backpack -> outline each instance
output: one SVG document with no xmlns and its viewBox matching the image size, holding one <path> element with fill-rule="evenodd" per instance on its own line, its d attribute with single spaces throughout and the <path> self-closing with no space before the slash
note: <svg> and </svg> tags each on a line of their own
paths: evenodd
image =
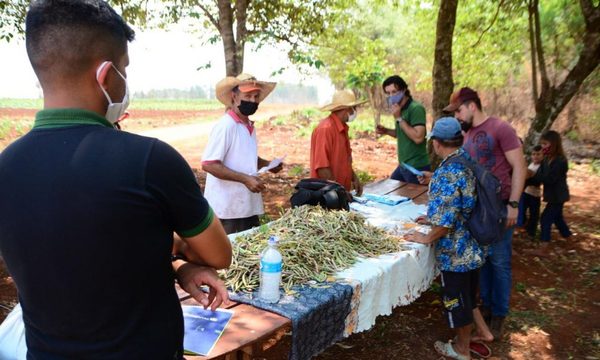
<svg viewBox="0 0 600 360">
<path fill-rule="evenodd" d="M 292 208 L 304 205 L 319 205 L 326 209 L 349 210 L 348 199 L 348 194 L 344 187 L 337 182 L 315 178 L 310 178 L 306 179 L 302 179 L 295 187 L 296 191 L 291 197 L 290 200 Z"/>
<path fill-rule="evenodd" d="M 470 169 L 473 173 L 476 179 L 476 186 L 477 200 L 474 208 L 467 222 L 468 229 L 480 245 L 490 245 L 499 241 L 502 239 L 506 228 L 507 211 L 506 206 L 501 196 L 501 184 L 497 177 L 483 166 L 473 161 L 462 156 L 455 156 L 448 160 L 448 163 L 459 163 Z"/>
</svg>

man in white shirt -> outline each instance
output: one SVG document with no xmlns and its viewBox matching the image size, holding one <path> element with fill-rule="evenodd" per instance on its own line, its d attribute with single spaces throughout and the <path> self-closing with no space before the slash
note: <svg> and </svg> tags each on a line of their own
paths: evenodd
<svg viewBox="0 0 600 360">
<path fill-rule="evenodd" d="M 227 77 L 216 84 L 216 98 L 227 107 L 226 112 L 213 129 L 202 158 L 202 169 L 208 173 L 204 195 L 216 214 L 221 220 L 223 226 L 228 234 L 246 230 L 259 225 L 259 220 L 258 216 L 264 213 L 263 203 L 261 193 L 265 188 L 263 181 L 257 176 L 257 170 L 270 163 L 258 156 L 256 132 L 253 123 L 248 117 L 255 113 L 259 105 L 272 91 L 277 83 L 258 81 L 250 74 L 241 74 L 236 77 Z M 275 173 L 281 170 L 282 166 L 280 165 L 270 170 Z"/>
</svg>

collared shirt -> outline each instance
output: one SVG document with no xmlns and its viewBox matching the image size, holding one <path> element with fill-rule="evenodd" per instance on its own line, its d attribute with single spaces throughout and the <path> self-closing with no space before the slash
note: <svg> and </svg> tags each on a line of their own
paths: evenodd
<svg viewBox="0 0 600 360">
<path fill-rule="evenodd" d="M 351 190 L 352 176 L 352 156 L 348 133 L 348 125 L 340 120 L 335 114 L 331 113 L 329 117 L 323 119 L 320 123 L 314 130 L 311 137 L 311 150 L 310 159 L 311 177 L 318 178 L 317 169 L 324 168 L 330 168 L 333 174 L 335 181 L 341 184 L 349 191 Z"/>
<path fill-rule="evenodd" d="M 429 187 L 429 198 L 427 214 L 430 221 L 433 225 L 448 228 L 448 234 L 438 240 L 435 246 L 437 265 L 441 271 L 464 272 L 476 269 L 482 266 L 484 262 L 484 252 L 467 228 L 466 221 L 469 217 L 476 203 L 476 179 L 472 171 L 459 162 L 446 163 L 449 158 L 455 156 L 468 156 L 461 147 L 444 159 L 432 176 Z"/>
<path fill-rule="evenodd" d="M 430 164 L 429 157 L 427 150 L 426 141 L 417 144 L 409 137 L 403 131 L 398 122 L 395 122 L 395 128 L 397 140 L 397 154 L 399 162 L 404 162 L 416 168 L 421 168 Z M 426 112 L 424 106 L 420 103 L 414 100 L 410 100 L 401 110 L 401 117 L 410 127 L 422 126 L 426 129 Z"/>
<path fill-rule="evenodd" d="M 103 116 L 81 109 L 51 109 L 38 112 L 33 129 L 0 153 L 0 251 L 19 290 L 29 354 L 32 358 L 88 358 L 99 353 L 117 359 L 146 358 L 180 358 L 183 350 L 183 322 L 181 308 L 173 283 L 173 272 L 170 258 L 174 231 L 185 237 L 196 236 L 210 225 L 213 215 L 187 162 L 169 145 L 159 140 L 116 130 Z"/>
<path fill-rule="evenodd" d="M 248 130 L 251 136 L 253 134 L 254 128 L 254 122 L 249 120 L 248 122 L 244 122 L 233 110 L 228 110 L 227 113 L 235 122 L 244 125 Z"/>
<path fill-rule="evenodd" d="M 202 163 L 207 164 L 219 162 L 230 169 L 244 174 L 251 175 L 257 172 L 258 153 L 256 132 L 252 125 L 244 122 L 232 111 L 227 111 L 215 126 L 212 131 L 202 157 Z M 234 181 L 220 179 L 209 173 L 207 175 L 204 195 L 219 218 L 224 219 L 239 219 L 264 214 L 264 208 L 261 194 L 251 192 L 244 184 Z"/>
</svg>

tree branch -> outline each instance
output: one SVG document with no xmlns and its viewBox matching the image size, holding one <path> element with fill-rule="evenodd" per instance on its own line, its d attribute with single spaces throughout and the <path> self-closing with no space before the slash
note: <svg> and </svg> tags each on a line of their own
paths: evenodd
<svg viewBox="0 0 600 360">
<path fill-rule="evenodd" d="M 206 6 L 199 3 L 196 3 L 205 14 L 208 18 L 211 23 L 220 31 L 220 28 L 219 23 L 216 18 L 212 15 Z"/>
<path fill-rule="evenodd" d="M 579 4 L 581 5 L 581 11 L 585 20 L 585 25 L 589 27 L 594 21 L 598 21 L 597 19 L 600 15 L 600 9 L 599 11 L 600 3 L 597 7 L 593 5 L 592 0 L 579 0 Z"/>
<path fill-rule="evenodd" d="M 476 47 L 481 41 L 485 33 L 489 31 L 495 23 L 497 19 L 501 8 L 504 2 L 504 0 L 501 0 L 498 5 L 498 7 L 490 25 L 485 29 L 483 31 L 480 35 L 478 39 L 474 45 L 472 45 L 472 47 Z"/>
<path fill-rule="evenodd" d="M 533 2 L 532 9 L 534 14 L 535 28 L 535 34 L 537 55 L 540 73 L 541 79 L 541 93 L 546 93 L 550 88 L 550 83 L 548 75 L 546 66 L 543 46 L 541 34 L 541 29 L 539 11 L 539 0 L 534 0 Z"/>
</svg>

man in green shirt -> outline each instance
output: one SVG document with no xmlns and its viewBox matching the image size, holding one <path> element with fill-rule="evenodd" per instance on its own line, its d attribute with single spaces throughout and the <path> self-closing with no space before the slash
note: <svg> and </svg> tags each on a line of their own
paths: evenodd
<svg viewBox="0 0 600 360">
<path fill-rule="evenodd" d="M 412 98 L 406 82 L 399 75 L 394 75 L 387 78 L 382 84 L 384 91 L 388 97 L 388 103 L 395 120 L 395 130 L 378 125 L 376 129 L 377 134 L 384 134 L 397 138 L 397 150 L 399 165 L 390 177 L 393 179 L 411 183 L 419 184 L 418 177 L 405 167 L 403 163 L 421 171 L 430 171 L 431 168 L 426 146 L 426 114 L 424 106 Z"/>
</svg>

